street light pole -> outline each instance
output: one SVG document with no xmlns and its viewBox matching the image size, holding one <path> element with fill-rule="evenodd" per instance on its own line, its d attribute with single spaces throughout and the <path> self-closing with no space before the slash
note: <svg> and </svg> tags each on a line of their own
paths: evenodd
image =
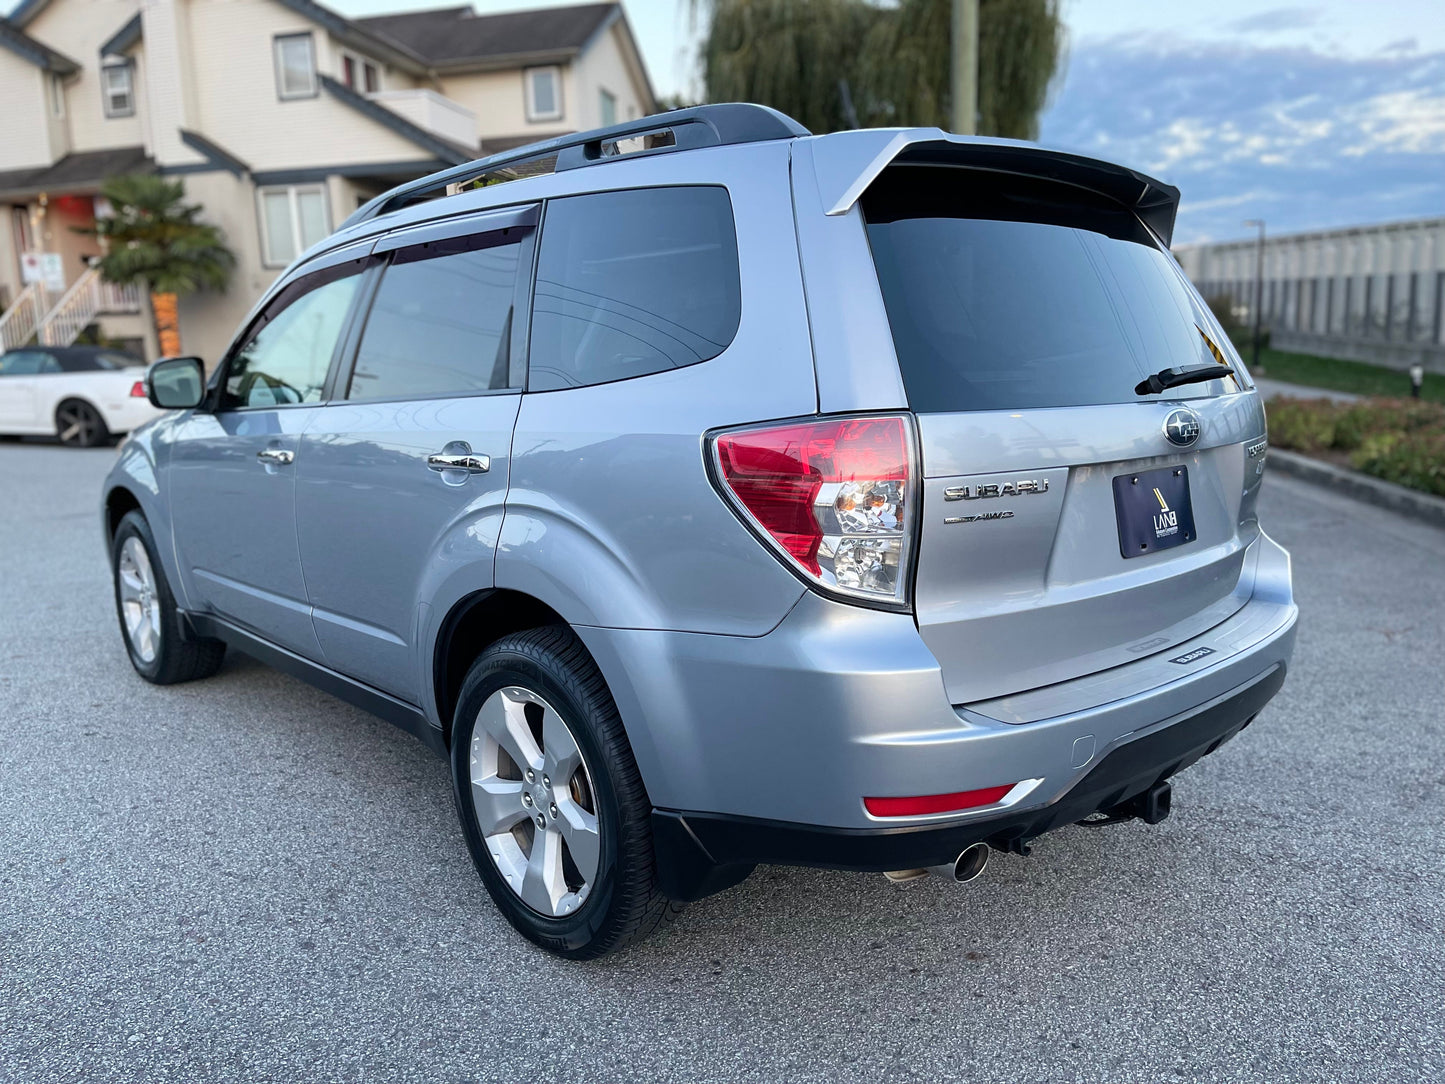
<svg viewBox="0 0 1445 1084">
<path fill-rule="evenodd" d="M 976 134 L 978 93 L 978 52 L 979 0 L 952 0 L 952 75 L 951 79 L 952 129 L 956 134 Z"/>
<path fill-rule="evenodd" d="M 1247 220 L 1242 224 L 1247 227 L 1254 226 L 1258 228 L 1256 251 L 1256 266 L 1253 311 L 1253 339 L 1251 368 L 1256 373 L 1260 372 L 1261 326 L 1263 288 L 1263 261 L 1265 238 L 1265 220 Z"/>
</svg>

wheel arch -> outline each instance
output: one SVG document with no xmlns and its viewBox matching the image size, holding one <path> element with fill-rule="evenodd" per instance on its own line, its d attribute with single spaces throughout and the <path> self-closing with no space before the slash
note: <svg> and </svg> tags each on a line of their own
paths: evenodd
<svg viewBox="0 0 1445 1084">
<path fill-rule="evenodd" d="M 442 728 L 444 741 L 450 746 L 452 719 L 460 690 L 471 664 L 488 647 L 506 635 L 552 624 L 571 626 L 560 614 L 538 598 L 513 590 L 492 588 L 474 592 L 456 601 L 439 624 L 432 652 L 432 689 L 435 711 Z"/>
<path fill-rule="evenodd" d="M 138 497 L 125 485 L 117 485 L 108 490 L 104 498 L 104 523 L 107 545 L 113 542 L 121 521 L 130 511 L 138 511 L 145 515 L 144 509 Z"/>
</svg>

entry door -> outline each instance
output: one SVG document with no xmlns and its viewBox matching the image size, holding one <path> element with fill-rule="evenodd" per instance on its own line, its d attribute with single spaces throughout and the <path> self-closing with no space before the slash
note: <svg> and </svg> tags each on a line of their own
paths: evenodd
<svg viewBox="0 0 1445 1084">
<path fill-rule="evenodd" d="M 295 485 L 301 434 L 318 412 L 331 365 L 362 278 L 360 261 L 351 261 L 298 279 L 277 295 L 248 330 L 226 361 L 215 410 L 197 410 L 181 427 L 171 451 L 169 474 L 177 554 L 189 604 L 194 609 L 217 614 L 283 647 L 319 660 L 296 538 Z"/>
<path fill-rule="evenodd" d="M 422 704 L 432 668 L 420 632 L 427 606 L 459 588 L 462 594 L 492 586 L 493 560 L 507 493 L 512 433 L 520 402 L 520 344 L 536 212 L 532 209 L 498 213 L 397 234 L 376 247 L 385 263 L 367 316 L 357 322 L 353 363 L 338 384 L 336 399 L 307 425 L 297 462 L 297 533 L 317 637 L 330 667 L 414 704 Z"/>
</svg>

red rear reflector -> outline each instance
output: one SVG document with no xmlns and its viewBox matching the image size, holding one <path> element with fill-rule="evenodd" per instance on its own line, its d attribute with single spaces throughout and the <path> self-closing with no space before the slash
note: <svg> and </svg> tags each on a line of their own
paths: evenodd
<svg viewBox="0 0 1445 1084">
<path fill-rule="evenodd" d="M 135 381 L 128 395 L 133 398 L 146 398 L 146 393 L 145 386 L 143 381 Z"/>
<path fill-rule="evenodd" d="M 1016 784 L 999 786 L 945 794 L 910 797 L 868 797 L 864 799 L 865 808 L 872 816 L 880 817 L 917 816 L 957 811 L 986 806 L 1001 801 Z"/>
</svg>

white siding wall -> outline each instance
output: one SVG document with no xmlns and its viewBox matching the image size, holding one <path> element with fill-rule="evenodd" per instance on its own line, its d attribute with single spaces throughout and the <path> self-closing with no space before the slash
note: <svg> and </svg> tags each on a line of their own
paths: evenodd
<svg viewBox="0 0 1445 1084">
<path fill-rule="evenodd" d="M 135 146 L 143 143 L 139 113 L 128 118 L 106 118 L 103 104 L 99 46 L 113 36 L 140 9 L 137 0 L 58 0 L 45 9 L 28 24 L 26 32 L 79 63 L 83 70 L 67 82 L 67 109 L 72 150 L 83 151 L 119 146 Z M 138 78 L 136 84 L 137 96 L 141 97 Z"/>
<path fill-rule="evenodd" d="M 206 75 L 198 84 L 200 130 L 258 171 L 338 164 L 420 160 L 429 156 L 422 148 L 358 114 L 322 90 L 316 98 L 281 100 L 277 97 L 273 58 L 273 37 L 278 34 L 311 32 L 315 46 L 318 72 L 333 73 L 338 65 L 330 38 L 324 31 L 270 0 L 196 0 L 190 14 L 193 67 Z"/>
<path fill-rule="evenodd" d="M 0 50 L 0 136 L 0 170 L 4 171 L 42 166 L 50 162 L 49 146 L 48 105 L 46 95 L 45 74 L 32 64 L 7 50 Z"/>
<path fill-rule="evenodd" d="M 481 140 L 533 135 L 540 139 L 548 135 L 576 129 L 578 125 L 573 122 L 576 89 L 570 85 L 567 76 L 568 69 L 563 66 L 562 96 L 563 116 L 559 119 L 531 122 L 526 118 L 524 78 L 520 70 L 443 76 L 440 81 L 443 94 L 471 111 L 475 115 Z"/>
</svg>

